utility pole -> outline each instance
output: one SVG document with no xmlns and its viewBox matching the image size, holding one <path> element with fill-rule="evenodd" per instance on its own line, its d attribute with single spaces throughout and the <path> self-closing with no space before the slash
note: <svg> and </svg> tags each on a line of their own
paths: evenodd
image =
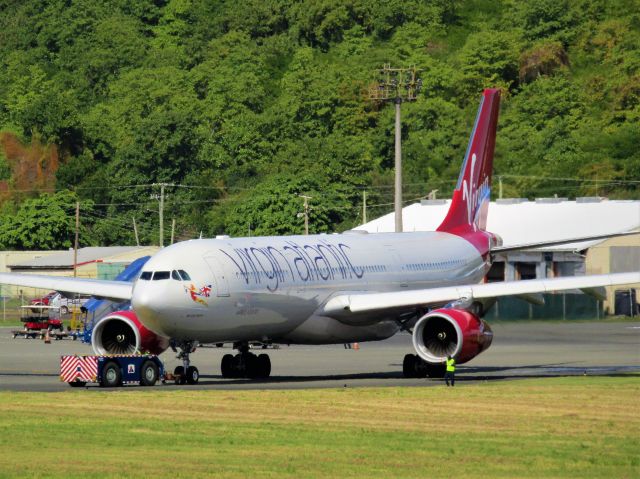
<svg viewBox="0 0 640 479">
<path fill-rule="evenodd" d="M 175 225 L 176 221 L 174 217 L 172 220 L 171 238 L 171 244 L 175 243 L 174 242 Z"/>
<path fill-rule="evenodd" d="M 363 193 L 363 224 L 366 224 L 367 222 L 367 201 L 366 190 L 364 190 Z"/>
<path fill-rule="evenodd" d="M 164 245 L 164 207 L 165 191 L 165 187 L 170 186 L 174 186 L 173 184 L 162 183 L 152 185 L 154 186 L 161 186 L 160 195 L 155 194 L 150 197 L 155 199 L 159 199 L 159 246 L 162 248 Z"/>
<path fill-rule="evenodd" d="M 403 101 L 415 101 L 422 86 L 422 81 L 418 76 L 419 71 L 416 67 L 404 68 L 392 68 L 389 64 L 385 64 L 382 69 L 378 71 L 380 77 L 377 83 L 369 89 L 369 99 L 378 102 L 388 102 L 393 101 L 395 105 L 395 180 L 394 184 L 395 190 L 394 198 L 395 220 L 395 232 L 403 232 L 402 217 L 402 171 L 401 148 L 401 105 Z"/>
<path fill-rule="evenodd" d="M 164 234 L 163 230 L 164 200 L 165 183 L 161 183 L 161 188 L 159 208 L 159 245 L 162 249 L 163 245 L 163 238 Z"/>
<path fill-rule="evenodd" d="M 502 175 L 498 176 L 499 184 L 499 199 L 502 199 L 503 197 L 503 186 Z"/>
<path fill-rule="evenodd" d="M 304 210 L 302 214 L 304 217 L 305 231 L 305 235 L 309 235 L 309 207 L 308 200 L 312 198 L 312 197 L 304 195 L 300 195 L 304 200 Z"/>
<path fill-rule="evenodd" d="M 79 209 L 80 207 L 79 202 L 76 202 L 75 228 L 74 254 L 74 278 L 77 277 L 77 256 L 78 252 L 79 234 Z"/>
<path fill-rule="evenodd" d="M 132 217 L 133 221 L 134 235 L 135 235 L 136 245 L 139 246 L 140 246 L 139 238 L 138 233 L 135 217 Z"/>
</svg>

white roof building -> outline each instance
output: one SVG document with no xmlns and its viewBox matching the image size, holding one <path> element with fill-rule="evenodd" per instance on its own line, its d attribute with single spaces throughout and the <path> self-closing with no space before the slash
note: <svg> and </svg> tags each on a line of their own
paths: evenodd
<svg viewBox="0 0 640 479">
<path fill-rule="evenodd" d="M 611 233 L 640 230 L 640 201 L 628 200 L 609 200 L 602 198 L 579 198 L 573 202 L 562 198 L 545 198 L 532 201 L 524 199 L 505 199 L 491 202 L 488 213 L 487 226 L 488 230 L 502 237 L 504 246 L 515 245 L 582 237 Z M 403 208 L 403 223 L 404 231 L 433 231 L 438 227 L 448 211 L 452 200 L 425 200 Z M 357 230 L 365 230 L 371 233 L 394 231 L 394 212 L 355 228 Z M 545 248 L 545 251 L 577 251 L 586 249 L 600 241 L 567 244 Z"/>
<path fill-rule="evenodd" d="M 622 232 L 640 231 L 640 200 L 608 200 L 604 198 L 582 198 L 572 201 L 562 198 L 546 198 L 533 201 L 522 199 L 511 199 L 499 200 L 490 203 L 487 221 L 487 229 L 501 237 L 505 246 L 513 246 Z M 495 281 L 635 271 L 640 270 L 640 234 L 603 240 L 564 244 L 497 255 L 492 268 L 487 277 L 487 281 Z M 403 208 L 403 231 L 433 231 L 440 225 L 450 206 L 452 200 L 426 200 Z M 355 228 L 371 232 L 391 232 L 395 230 L 394 212 Z M 614 297 L 618 288 L 608 287 L 607 293 L 608 300 L 604 302 L 604 310 L 613 312 Z"/>
</svg>

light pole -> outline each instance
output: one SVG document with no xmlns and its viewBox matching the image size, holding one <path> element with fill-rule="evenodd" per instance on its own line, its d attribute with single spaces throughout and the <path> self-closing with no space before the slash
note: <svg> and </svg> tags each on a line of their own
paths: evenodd
<svg viewBox="0 0 640 479">
<path fill-rule="evenodd" d="M 304 199 L 304 210 L 302 214 L 304 217 L 305 231 L 305 235 L 309 235 L 309 207 L 308 200 L 312 198 L 312 197 L 304 195 L 299 195 L 300 197 Z"/>
<path fill-rule="evenodd" d="M 159 211 L 158 209 L 159 217 L 159 246 L 162 248 L 164 245 L 164 213 L 165 191 L 165 187 L 170 186 L 175 186 L 174 184 L 164 183 L 152 184 L 152 186 L 160 186 L 160 193 L 158 196 L 157 194 L 151 195 L 151 198 L 159 200 Z"/>
<path fill-rule="evenodd" d="M 392 68 L 389 64 L 385 64 L 382 69 L 378 71 L 380 77 L 377 83 L 369 89 L 369 99 L 378 102 L 388 102 L 393 101 L 395 105 L 395 191 L 394 199 L 395 215 L 395 232 L 403 232 L 402 217 L 402 170 L 401 147 L 401 105 L 403 101 L 415 101 L 422 86 L 422 80 L 417 76 L 419 71 L 415 66 L 408 68 Z"/>
</svg>

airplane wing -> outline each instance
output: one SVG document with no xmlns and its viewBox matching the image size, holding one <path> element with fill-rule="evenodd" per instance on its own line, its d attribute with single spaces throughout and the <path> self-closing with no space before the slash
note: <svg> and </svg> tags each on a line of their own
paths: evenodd
<svg viewBox="0 0 640 479">
<path fill-rule="evenodd" d="M 333 297 L 325 305 L 320 314 L 340 319 L 364 313 L 372 313 L 436 305 L 441 305 L 457 300 L 485 299 L 506 296 L 523 296 L 554 291 L 578 289 L 589 291 L 606 286 L 640 283 L 640 272 L 568 277 L 490 283 L 472 284 L 395 292 L 370 292 L 341 294 Z"/>
<path fill-rule="evenodd" d="M 5 273 L 0 273 L 0 284 L 5 284 L 37 288 L 52 290 L 58 291 L 62 293 L 76 293 L 89 295 L 100 298 L 118 301 L 127 300 L 131 300 L 133 288 L 133 283 L 126 281 L 116 281 L 89 279 L 83 278 L 62 277 L 38 275 Z"/>
<path fill-rule="evenodd" d="M 598 240 L 602 240 L 616 237 L 634 235 L 639 235 L 640 232 L 626 232 L 614 233 L 592 236 L 567 239 L 535 243 L 522 244 L 518 245 L 500 246 L 492 247 L 491 251 L 493 254 L 532 249 L 544 247 L 575 243 Z"/>
</svg>

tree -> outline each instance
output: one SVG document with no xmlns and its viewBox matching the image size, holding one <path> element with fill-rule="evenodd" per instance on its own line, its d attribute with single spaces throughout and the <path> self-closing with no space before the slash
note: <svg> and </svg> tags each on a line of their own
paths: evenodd
<svg viewBox="0 0 640 479">
<path fill-rule="evenodd" d="M 0 217 L 0 247 L 7 249 L 42 250 L 53 249 L 65 249 L 73 246 L 75 231 L 75 204 L 78 199 L 76 194 L 66 191 L 62 191 L 55 194 L 44 194 L 37 198 L 26 200 L 18 209 L 15 214 L 5 214 Z M 83 222 L 83 228 L 80 236 L 82 244 L 93 244 L 93 239 L 89 234 L 92 221 Z M 91 202 L 84 202 L 82 206 L 83 212 L 91 212 L 93 207 Z"/>
</svg>

